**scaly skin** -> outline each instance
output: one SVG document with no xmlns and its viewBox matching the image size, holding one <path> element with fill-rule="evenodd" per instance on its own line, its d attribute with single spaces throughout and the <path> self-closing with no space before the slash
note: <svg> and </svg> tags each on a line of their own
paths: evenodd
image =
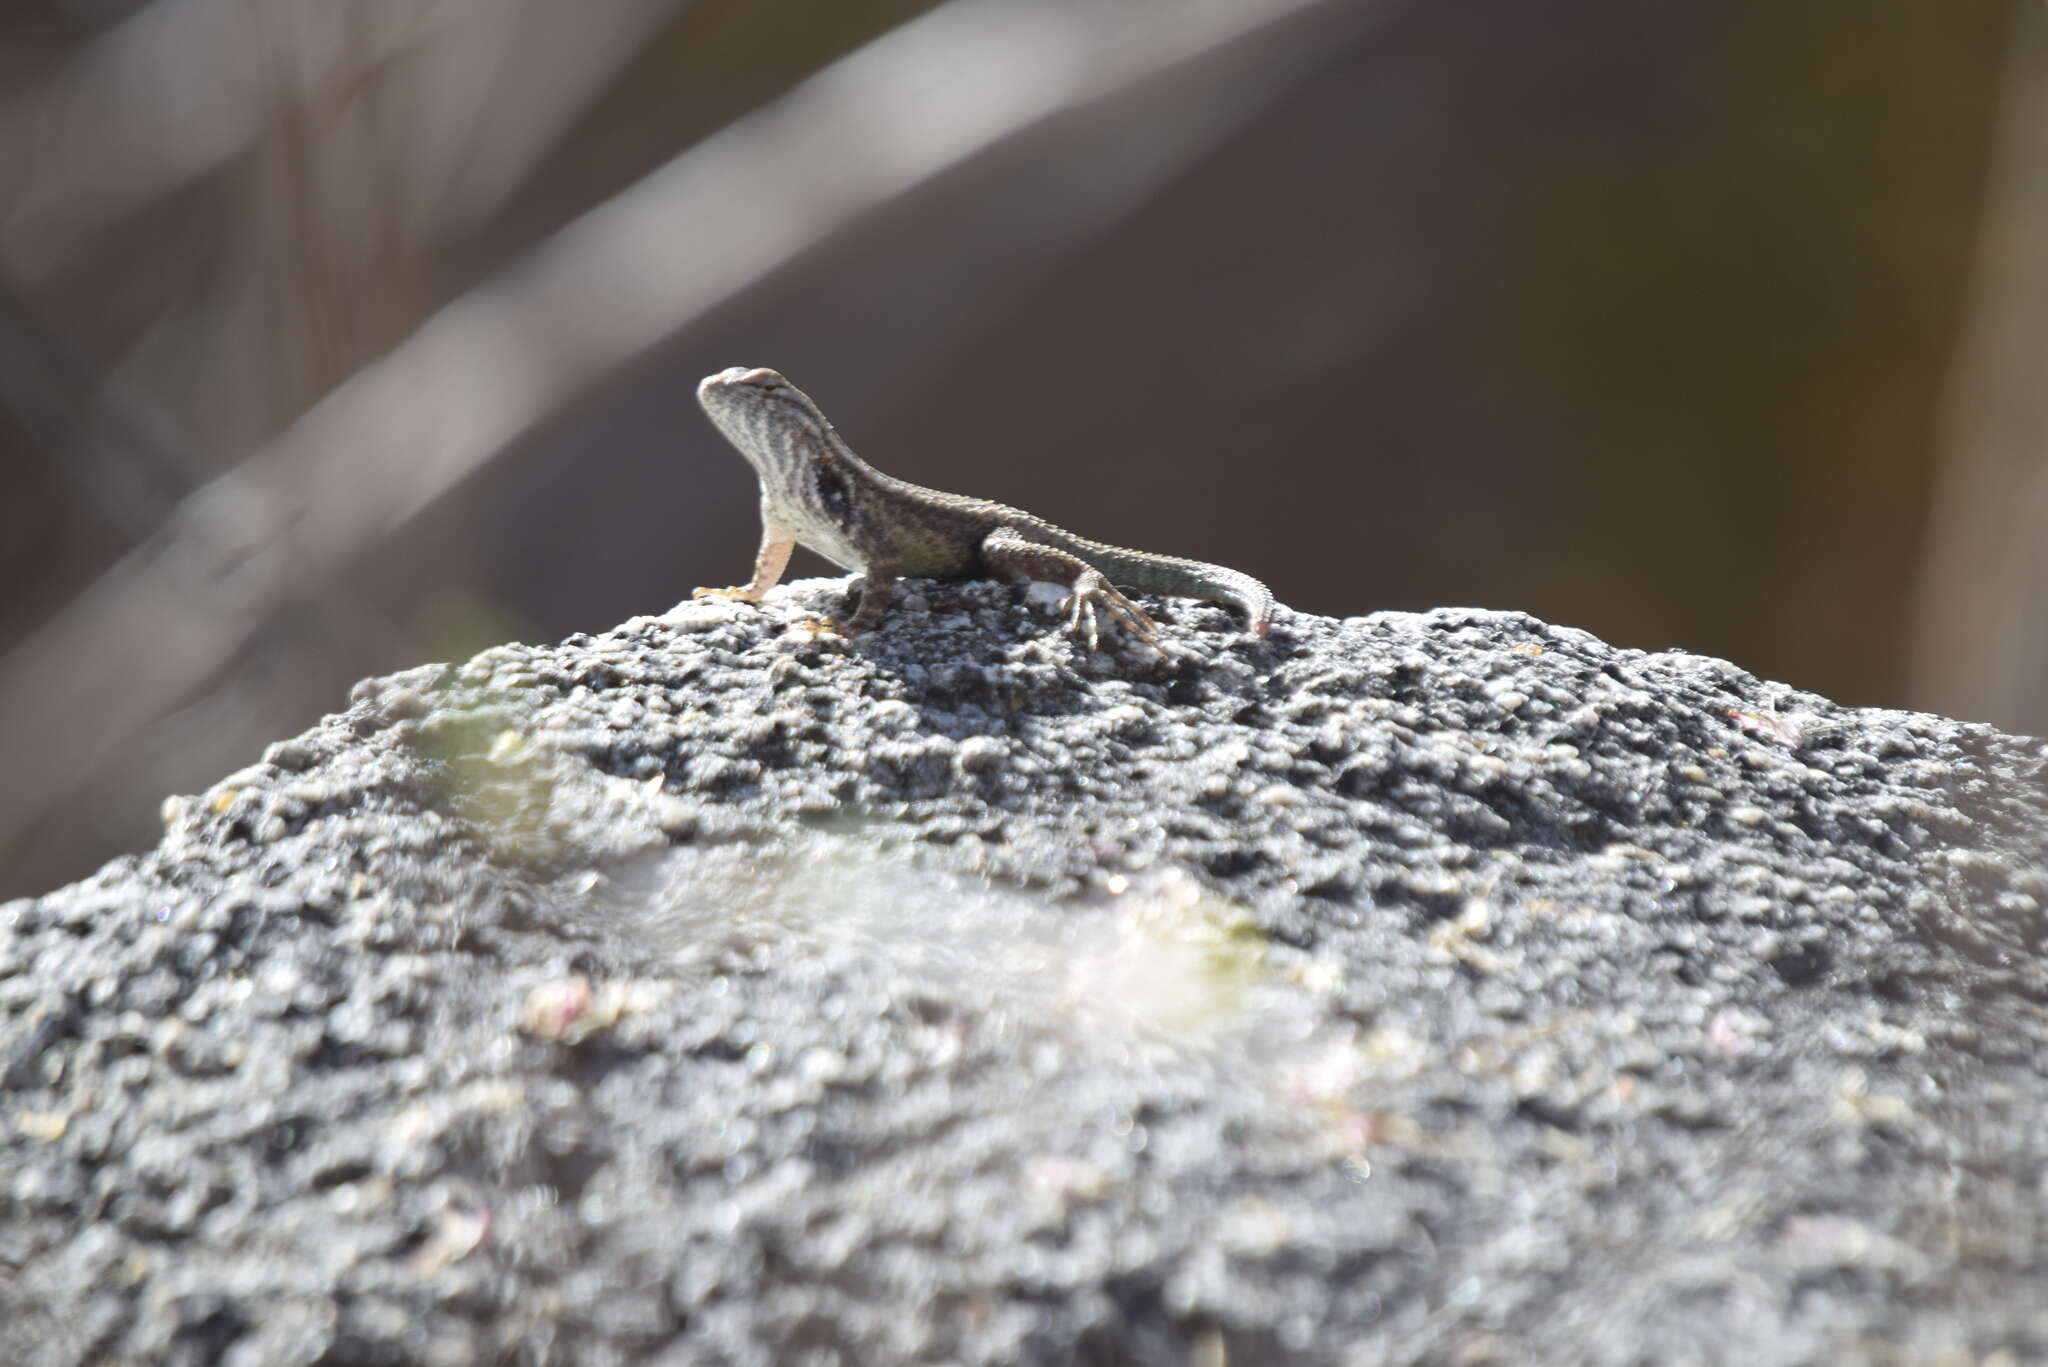
<svg viewBox="0 0 2048 1367">
<path fill-rule="evenodd" d="M 1252 633 L 1264 637 L 1270 628 L 1273 597 L 1259 580 L 1225 567 L 1093 542 L 1005 504 L 920 487 L 876 471 L 850 449 L 811 399 L 774 370 L 734 367 L 702 380 L 697 396 L 712 421 L 754 467 L 760 480 L 763 537 L 750 584 L 695 592 L 757 601 L 780 579 L 793 546 L 800 541 L 845 568 L 864 571 L 867 579 L 850 629 L 862 631 L 878 625 L 898 580 L 907 576 L 952 579 L 986 575 L 1067 585 L 1068 629 L 1098 647 L 1098 611 L 1157 649 L 1161 645 L 1153 621 L 1114 585 L 1235 605 L 1246 614 Z"/>
</svg>

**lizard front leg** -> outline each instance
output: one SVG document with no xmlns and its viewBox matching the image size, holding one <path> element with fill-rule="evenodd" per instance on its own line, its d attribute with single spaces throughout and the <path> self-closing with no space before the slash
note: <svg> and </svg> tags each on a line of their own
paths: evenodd
<svg viewBox="0 0 2048 1367">
<path fill-rule="evenodd" d="M 782 576 L 795 545 L 795 539 L 782 533 L 781 529 L 764 523 L 763 538 L 757 554 L 753 581 L 746 585 L 721 588 L 698 587 L 693 590 L 693 597 L 728 597 L 748 602 L 759 602 Z"/>
<path fill-rule="evenodd" d="M 1084 560 L 1060 548 L 1028 540 L 1007 525 L 989 533 L 980 546 L 982 562 L 990 571 L 1014 579 L 1029 579 L 1068 585 L 1068 595 L 1058 604 L 1060 610 L 1071 611 L 1067 629 L 1076 636 L 1085 633 L 1091 650 L 1099 649 L 1098 608 L 1139 639 L 1164 654 L 1154 622 L 1137 605 L 1110 584 L 1104 576 Z"/>
<path fill-rule="evenodd" d="M 871 560 L 865 567 L 861 601 L 848 627 L 849 634 L 857 634 L 871 630 L 879 625 L 896 586 L 902 576 L 899 567 Z"/>
</svg>

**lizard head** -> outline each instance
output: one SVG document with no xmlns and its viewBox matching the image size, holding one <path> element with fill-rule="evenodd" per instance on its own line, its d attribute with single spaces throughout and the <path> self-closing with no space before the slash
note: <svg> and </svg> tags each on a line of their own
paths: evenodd
<svg viewBox="0 0 2048 1367">
<path fill-rule="evenodd" d="M 831 425 L 811 398 L 771 368 L 732 367 L 701 380 L 697 399 L 713 423 L 746 458 L 764 475 L 798 462 L 822 448 L 830 449 L 840 445 Z"/>
</svg>

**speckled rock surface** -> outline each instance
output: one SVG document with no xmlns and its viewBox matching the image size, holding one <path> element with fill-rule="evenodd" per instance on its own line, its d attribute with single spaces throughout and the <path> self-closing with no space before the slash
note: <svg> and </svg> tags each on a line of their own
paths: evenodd
<svg viewBox="0 0 2048 1367">
<path fill-rule="evenodd" d="M 1284 617 L 1263 643 L 1206 605 L 1163 603 L 1174 657 L 1082 652 L 1007 586 L 910 586 L 886 629 L 849 646 L 800 625 L 841 597 L 809 582 L 757 609 L 710 600 L 554 647 L 513 646 L 359 685 L 349 707 L 201 795 L 169 801 L 162 845 L 0 916 L 0 1360 L 10 1363 L 1304 1363 L 2033 1361 L 2048 1354 L 2044 921 L 2048 755 L 2041 743 L 1925 715 L 1845 710 L 1700 656 L 1630 652 L 1512 613 Z"/>
</svg>

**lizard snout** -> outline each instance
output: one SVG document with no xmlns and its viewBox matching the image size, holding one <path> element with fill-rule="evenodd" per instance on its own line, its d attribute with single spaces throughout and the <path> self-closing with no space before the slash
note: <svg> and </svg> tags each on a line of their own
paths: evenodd
<svg viewBox="0 0 2048 1367">
<path fill-rule="evenodd" d="M 734 366 L 707 377 L 698 386 L 699 397 L 708 401 L 709 396 L 718 391 L 744 387 L 763 392 L 789 388 L 788 381 L 778 372 L 767 368 Z"/>
</svg>

